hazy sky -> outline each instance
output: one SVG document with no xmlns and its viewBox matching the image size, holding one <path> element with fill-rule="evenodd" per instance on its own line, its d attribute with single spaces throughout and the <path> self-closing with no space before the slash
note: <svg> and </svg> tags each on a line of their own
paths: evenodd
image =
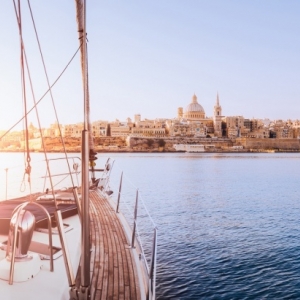
<svg viewBox="0 0 300 300">
<path fill-rule="evenodd" d="M 198 97 L 198 101 L 204 108 L 207 116 L 212 116 L 217 92 L 225 116 L 242 115 L 247 118 L 300 119 L 300 1 L 265 0 L 233 1 L 216 0 L 196 1 L 181 0 L 123 1 L 108 1 L 90 0 L 87 4 L 88 15 L 89 65 L 90 91 L 92 111 L 91 120 L 124 120 L 138 113 L 144 118 L 172 118 L 177 116 L 177 107 L 189 105 L 194 92 Z M 77 30 L 74 0 L 55 0 L 49 1 L 31 0 L 32 7 L 51 83 L 53 82 L 78 48 Z M 0 55 L 0 128 L 8 128 L 22 115 L 19 62 L 19 38 L 12 1 L 2 1 L 0 11 L 0 34 L 1 38 Z M 57 105 L 60 122 L 64 124 L 80 122 L 83 117 L 82 90 L 79 57 L 78 55 L 62 78 L 53 89 L 54 99 Z M 36 46 L 27 7 L 27 1 L 23 1 L 23 14 L 24 40 L 36 98 L 40 98 L 47 88 Z M 42 104 L 40 114 L 43 126 L 47 126 L 55 120 L 47 97 Z M 36 125 L 35 118 L 30 117 Z"/>
</svg>

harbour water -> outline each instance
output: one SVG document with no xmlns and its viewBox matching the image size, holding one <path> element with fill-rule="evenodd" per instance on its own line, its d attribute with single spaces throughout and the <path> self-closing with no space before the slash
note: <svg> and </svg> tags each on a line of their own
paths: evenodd
<svg viewBox="0 0 300 300">
<path fill-rule="evenodd" d="M 143 193 L 144 199 L 158 227 L 158 242 L 157 293 L 158 299 L 300 299 L 300 232 L 299 228 L 300 214 L 300 154 L 271 153 L 265 154 L 183 154 L 138 154 L 114 155 L 118 167 L 126 172 Z"/>
<path fill-rule="evenodd" d="M 157 299 L 300 299 L 300 233 L 299 229 L 300 213 L 300 154 L 275 153 L 263 154 L 216 154 L 198 153 L 190 154 L 182 153 L 130 154 L 116 153 L 109 156 L 116 160 L 112 173 L 111 188 L 117 193 L 120 173 L 124 170 L 124 183 L 138 189 L 158 228 L 157 295 Z M 9 157 L 19 155 L 1 153 L 1 186 L 5 187 L 5 163 L 9 163 Z M 99 167 L 105 160 L 107 154 L 101 154 L 98 159 Z"/>
</svg>

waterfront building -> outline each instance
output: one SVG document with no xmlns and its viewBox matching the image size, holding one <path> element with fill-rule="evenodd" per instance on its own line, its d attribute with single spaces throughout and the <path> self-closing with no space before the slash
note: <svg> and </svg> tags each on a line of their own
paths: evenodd
<svg viewBox="0 0 300 300">
<path fill-rule="evenodd" d="M 268 124 L 269 124 L 267 119 L 263 120 L 257 119 L 252 118 L 254 119 L 244 119 L 244 127 L 241 133 L 241 137 L 254 138 L 269 138 L 270 136 L 270 132 Z"/>
<path fill-rule="evenodd" d="M 146 119 L 142 121 L 141 119 L 141 115 L 137 114 L 139 115 L 135 115 L 135 121 L 131 129 L 131 136 L 140 137 L 163 137 L 166 135 L 166 131 L 165 127 L 166 127 L 165 123 L 165 119 L 160 119 L 150 120 Z"/>
<path fill-rule="evenodd" d="M 84 125 L 81 121 L 81 123 L 73 124 L 68 124 L 64 126 L 64 136 L 67 137 L 81 138 L 83 127 L 84 129 Z"/>
<path fill-rule="evenodd" d="M 259 128 L 254 131 L 248 133 L 245 137 L 252 138 L 256 138 L 260 139 L 265 138 L 269 138 L 270 136 L 270 132 L 268 128 Z"/>
<path fill-rule="evenodd" d="M 300 139 L 300 126 L 295 128 L 294 127 L 293 134 L 293 138 Z"/>
<path fill-rule="evenodd" d="M 244 117 L 240 116 L 228 116 L 224 118 L 226 125 L 226 133 L 227 137 L 232 138 L 240 137 L 243 135 L 247 134 L 250 130 L 246 129 L 245 131 L 244 121 Z"/>
<path fill-rule="evenodd" d="M 246 118 L 244 120 L 244 132 L 245 134 L 250 132 L 251 130 L 251 123 L 250 119 Z"/>
<path fill-rule="evenodd" d="M 271 137 L 273 138 L 282 139 L 289 139 L 294 137 L 294 132 L 292 122 L 285 122 L 282 120 L 276 120 L 270 124 Z"/>
<path fill-rule="evenodd" d="M 172 119 L 166 121 L 166 128 L 169 136 L 172 137 L 180 136 L 185 137 L 191 136 L 190 124 L 185 120 L 184 119 L 178 120 L 180 119 Z"/>
<path fill-rule="evenodd" d="M 112 122 L 108 125 L 110 125 L 110 136 L 115 137 L 126 137 L 131 134 L 131 129 L 133 125 L 132 123 L 128 122 L 121 122 L 118 120 L 114 121 L 116 122 Z"/>
<path fill-rule="evenodd" d="M 92 122 L 92 132 L 94 137 L 96 137 L 107 136 L 108 122 L 109 121 L 103 121 L 99 120 L 99 121 Z"/>
<path fill-rule="evenodd" d="M 270 133 L 269 128 L 270 120 L 266 119 L 262 120 L 252 118 L 254 119 L 244 119 L 244 127 L 241 133 L 240 137 L 257 138 L 268 138 L 270 137 Z"/>
<path fill-rule="evenodd" d="M 293 137 L 293 138 L 300 139 L 300 121 L 298 120 L 294 120 L 296 121 L 292 121 Z"/>
<path fill-rule="evenodd" d="M 55 123 L 50 125 L 50 127 L 43 130 L 43 136 L 53 138 L 62 136 L 63 138 L 65 135 L 65 126 L 62 125 L 55 121 Z M 31 124 L 30 123 L 29 130 L 32 132 L 30 133 L 35 133 L 34 136 L 35 138 L 40 137 L 39 130 L 36 128 Z M 60 133 L 61 130 L 61 135 Z"/>
</svg>

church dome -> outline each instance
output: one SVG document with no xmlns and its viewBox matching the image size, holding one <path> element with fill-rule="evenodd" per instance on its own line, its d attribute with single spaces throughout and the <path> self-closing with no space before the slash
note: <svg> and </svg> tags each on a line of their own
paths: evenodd
<svg viewBox="0 0 300 300">
<path fill-rule="evenodd" d="M 189 119 L 194 119 L 205 118 L 205 112 L 202 106 L 198 103 L 197 98 L 198 97 L 194 94 L 192 98 L 192 102 L 185 108 L 184 116 Z"/>
<path fill-rule="evenodd" d="M 186 114 L 188 112 L 200 112 L 205 113 L 203 107 L 198 103 L 190 103 L 186 108 L 185 110 Z"/>
</svg>

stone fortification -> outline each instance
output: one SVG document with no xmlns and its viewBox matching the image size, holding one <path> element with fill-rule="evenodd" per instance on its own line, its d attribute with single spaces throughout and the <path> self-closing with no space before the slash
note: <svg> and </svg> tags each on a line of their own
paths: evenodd
<svg viewBox="0 0 300 300">
<path fill-rule="evenodd" d="M 98 151 L 116 151 L 127 147 L 126 142 L 126 138 L 124 137 L 96 137 L 94 140 L 95 150 Z"/>
<path fill-rule="evenodd" d="M 266 139 L 248 138 L 237 138 L 236 141 L 236 145 L 240 145 L 249 150 L 251 149 L 260 150 L 268 150 L 295 151 L 299 151 L 300 149 L 300 140 L 298 139 L 272 139 L 270 138 Z"/>
<path fill-rule="evenodd" d="M 202 138 L 170 137 L 156 138 L 134 137 L 130 137 L 96 137 L 94 140 L 95 150 L 98 152 L 156 152 L 160 151 L 169 152 L 174 152 L 176 151 L 174 147 L 175 144 L 197 144 L 204 145 L 205 151 L 212 152 L 242 151 L 246 152 L 251 151 L 255 151 L 262 152 L 271 150 L 280 151 L 300 151 L 300 139 L 278 139 L 266 138 L 262 139 L 254 138 L 238 138 L 234 139 L 222 138 Z M 45 138 L 44 144 L 47 152 L 63 152 L 63 147 L 60 138 Z M 81 138 L 66 138 L 64 139 L 66 150 L 69 152 L 80 152 L 81 146 Z M 10 144 L 0 147 L 0 151 L 23 151 L 25 146 L 23 141 L 18 145 L 14 145 Z M 29 143 L 30 149 L 36 151 L 43 151 L 42 142 L 40 138 L 35 139 L 31 139 Z"/>
<path fill-rule="evenodd" d="M 227 149 L 233 146 L 233 142 L 229 139 L 223 139 L 201 138 L 189 138 L 177 137 L 151 138 L 131 137 L 127 137 L 126 141 L 128 148 L 132 151 L 162 151 L 171 152 L 175 151 L 174 144 L 201 144 L 205 146 L 210 146 L 212 151 L 213 149 L 218 151 L 223 149 Z"/>
</svg>

